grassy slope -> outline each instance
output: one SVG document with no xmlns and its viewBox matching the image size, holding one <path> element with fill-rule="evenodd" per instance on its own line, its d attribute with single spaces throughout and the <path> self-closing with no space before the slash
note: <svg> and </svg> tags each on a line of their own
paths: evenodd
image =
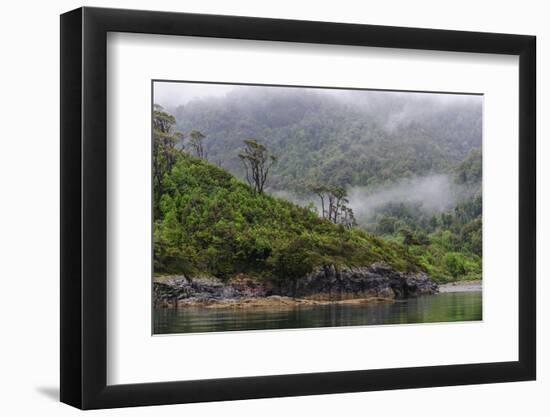
<svg viewBox="0 0 550 417">
<path fill-rule="evenodd" d="M 165 180 L 166 191 L 161 200 L 161 219 L 156 219 L 154 228 L 155 250 L 155 273 L 166 273 L 211 274 L 226 280 L 239 273 L 246 273 L 265 279 L 280 280 L 293 279 L 303 275 L 317 266 L 329 264 L 356 266 L 364 266 L 382 260 L 400 271 L 415 271 L 421 269 L 418 258 L 408 253 L 404 246 L 397 242 L 389 242 L 358 229 L 348 229 L 319 218 L 316 213 L 282 199 L 267 195 L 257 195 L 246 185 L 227 172 L 207 162 L 183 153 Z"/>
</svg>

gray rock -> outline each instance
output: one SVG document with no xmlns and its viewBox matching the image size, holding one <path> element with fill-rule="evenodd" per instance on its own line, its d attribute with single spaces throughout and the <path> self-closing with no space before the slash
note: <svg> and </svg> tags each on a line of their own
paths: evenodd
<svg viewBox="0 0 550 417">
<path fill-rule="evenodd" d="M 259 282 L 242 274 L 236 277 L 227 283 L 212 277 L 198 277 L 190 278 L 183 276 L 177 276 L 171 277 L 163 282 L 154 282 L 153 286 L 154 306 L 176 306 L 180 303 L 274 296 L 281 296 L 322 300 L 339 300 L 376 297 L 391 299 L 413 297 L 426 294 L 433 294 L 438 292 L 438 285 L 424 273 L 417 273 L 409 274 L 398 272 L 384 263 L 376 263 L 368 267 L 348 267 L 338 268 L 331 266 L 322 267 L 296 281 L 276 286 L 266 283 Z"/>
<path fill-rule="evenodd" d="M 438 285 L 424 273 L 410 274 L 405 274 L 397 271 L 383 263 L 376 263 L 368 267 L 358 267 L 354 268 L 348 267 L 340 268 L 330 267 L 320 268 L 294 283 L 281 289 L 281 294 L 287 296 L 335 300 L 370 297 L 395 298 L 404 298 L 426 294 L 435 294 L 438 290 Z"/>
</svg>

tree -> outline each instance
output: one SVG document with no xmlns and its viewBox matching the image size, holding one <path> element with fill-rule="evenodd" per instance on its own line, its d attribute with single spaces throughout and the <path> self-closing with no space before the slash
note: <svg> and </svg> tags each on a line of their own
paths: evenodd
<svg viewBox="0 0 550 417">
<path fill-rule="evenodd" d="M 353 210 L 346 205 L 350 203 L 348 202 L 346 190 L 342 187 L 328 186 L 328 185 L 316 183 L 312 183 L 308 185 L 309 190 L 319 197 L 321 204 L 321 216 L 335 224 L 342 224 L 349 227 L 354 226 L 356 223 Z"/>
<path fill-rule="evenodd" d="M 403 228 L 398 231 L 403 235 L 403 243 L 408 253 L 410 245 L 416 245 L 420 244 L 414 232 L 407 228 Z"/>
<path fill-rule="evenodd" d="M 196 156 L 202 159 L 207 159 L 207 153 L 204 147 L 204 140 L 207 137 L 198 130 L 194 129 L 189 133 L 189 142 L 196 154 Z"/>
<path fill-rule="evenodd" d="M 270 169 L 277 160 L 277 158 L 269 152 L 265 146 L 259 143 L 254 139 L 248 139 L 243 141 L 244 145 L 244 149 L 238 154 L 246 170 L 246 179 L 248 183 L 258 194 L 262 194 Z"/>
<path fill-rule="evenodd" d="M 183 140 L 183 134 L 175 130 L 175 125 L 176 121 L 173 116 L 165 112 L 161 105 L 155 104 L 153 110 L 153 180 L 154 210 L 157 217 L 160 213 L 160 200 L 164 192 L 163 181 L 165 174 L 170 172 L 176 160 L 177 155 L 179 151 L 176 145 Z"/>
<path fill-rule="evenodd" d="M 346 190 L 342 187 L 328 187 L 328 219 L 332 221 L 333 223 L 338 224 L 340 219 L 344 212 L 344 208 L 346 209 L 348 208 L 344 205 L 349 202 L 346 197 Z"/>
<path fill-rule="evenodd" d="M 321 204 L 321 218 L 327 218 L 327 211 L 324 205 L 328 204 L 328 195 L 329 191 L 327 186 L 322 184 L 314 183 L 310 183 L 307 187 L 309 190 L 319 197 Z"/>
</svg>

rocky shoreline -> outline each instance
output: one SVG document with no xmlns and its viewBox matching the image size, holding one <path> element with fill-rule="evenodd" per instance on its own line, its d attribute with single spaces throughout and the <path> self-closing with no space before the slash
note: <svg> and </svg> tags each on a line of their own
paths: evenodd
<svg viewBox="0 0 550 417">
<path fill-rule="evenodd" d="M 179 300 L 177 306 L 171 302 L 160 306 L 165 308 L 182 307 L 199 307 L 213 309 L 238 308 L 256 308 L 254 309 L 268 308 L 289 309 L 298 306 L 307 306 L 337 304 L 359 304 L 374 303 L 393 302 L 393 299 L 377 297 L 352 299 L 333 301 L 325 301 L 277 296 L 260 297 L 220 299 L 218 300 L 206 299 L 184 300 Z"/>
<path fill-rule="evenodd" d="M 439 291 L 442 293 L 469 292 L 473 292 L 482 291 L 482 280 L 477 280 L 475 281 L 459 281 L 441 285 L 439 287 Z"/>
<path fill-rule="evenodd" d="M 338 268 L 332 267 L 320 268 L 300 279 L 282 284 L 258 281 L 251 277 L 241 274 L 227 282 L 211 277 L 187 277 L 183 275 L 156 277 L 153 283 L 153 305 L 158 308 L 174 308 L 194 306 L 201 306 L 211 308 L 288 307 L 299 305 L 313 305 L 333 303 L 352 304 L 379 302 L 390 302 L 394 300 L 428 294 L 433 294 L 439 292 L 439 286 L 424 273 L 401 273 L 382 263 L 376 263 L 368 267 L 350 268 Z"/>
</svg>

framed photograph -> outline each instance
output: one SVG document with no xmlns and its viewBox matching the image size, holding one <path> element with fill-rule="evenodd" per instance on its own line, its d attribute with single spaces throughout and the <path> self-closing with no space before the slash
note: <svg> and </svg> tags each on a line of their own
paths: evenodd
<svg viewBox="0 0 550 417">
<path fill-rule="evenodd" d="M 61 402 L 88 409 L 534 380 L 536 375 L 536 254 L 535 37 L 530 36 L 226 16 L 93 8 L 82 8 L 61 15 Z"/>
</svg>

